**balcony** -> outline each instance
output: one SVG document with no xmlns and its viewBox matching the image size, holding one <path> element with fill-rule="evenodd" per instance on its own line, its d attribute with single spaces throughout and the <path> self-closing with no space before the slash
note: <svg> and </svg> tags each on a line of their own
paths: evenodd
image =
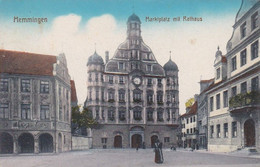
<svg viewBox="0 0 260 167">
<path fill-rule="evenodd" d="M 258 106 L 259 108 L 260 102 L 260 93 L 257 91 L 252 91 L 252 92 L 241 94 L 237 94 L 237 95 L 230 98 L 229 103 L 229 110 L 231 113 L 235 113 L 240 112 L 245 110 L 248 111 L 252 109 L 258 108 L 256 107 Z"/>
</svg>

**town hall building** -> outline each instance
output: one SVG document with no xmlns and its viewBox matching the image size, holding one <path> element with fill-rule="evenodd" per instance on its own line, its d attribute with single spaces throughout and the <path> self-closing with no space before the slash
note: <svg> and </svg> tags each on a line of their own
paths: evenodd
<svg viewBox="0 0 260 167">
<path fill-rule="evenodd" d="M 143 41 L 141 34 L 141 23 L 140 19 L 137 15 L 133 14 L 128 18 L 127 25 L 127 39 L 121 44 L 120 44 L 113 57 L 109 60 L 109 54 L 107 51 L 104 63 L 102 57 L 95 52 L 88 60 L 87 65 L 88 78 L 87 80 L 88 94 L 84 105 L 92 112 L 94 119 L 95 117 L 102 126 L 97 129 L 92 129 L 93 143 L 93 148 L 121 148 L 150 147 L 154 147 L 154 142 L 158 139 L 162 142 L 164 147 L 169 147 L 177 144 L 177 129 L 179 113 L 179 95 L 178 72 L 178 67 L 171 59 L 162 67 L 157 61 L 152 51 Z"/>
</svg>

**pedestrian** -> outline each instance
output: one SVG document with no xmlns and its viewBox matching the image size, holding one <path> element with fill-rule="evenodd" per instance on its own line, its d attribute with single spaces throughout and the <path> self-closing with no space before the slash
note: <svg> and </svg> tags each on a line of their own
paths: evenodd
<svg viewBox="0 0 260 167">
<path fill-rule="evenodd" d="M 163 163 L 164 159 L 163 158 L 162 148 L 162 144 L 158 139 L 155 143 L 155 163 Z"/>
<path fill-rule="evenodd" d="M 145 142 L 143 142 L 142 147 L 143 145 L 143 149 L 146 149 Z"/>
</svg>

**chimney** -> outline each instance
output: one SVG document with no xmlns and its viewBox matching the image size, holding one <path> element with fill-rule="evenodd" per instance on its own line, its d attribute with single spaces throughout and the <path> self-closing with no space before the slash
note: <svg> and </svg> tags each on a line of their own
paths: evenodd
<svg viewBox="0 0 260 167">
<path fill-rule="evenodd" d="M 109 52 L 107 50 L 105 53 L 105 58 L 107 64 L 109 60 Z"/>
</svg>

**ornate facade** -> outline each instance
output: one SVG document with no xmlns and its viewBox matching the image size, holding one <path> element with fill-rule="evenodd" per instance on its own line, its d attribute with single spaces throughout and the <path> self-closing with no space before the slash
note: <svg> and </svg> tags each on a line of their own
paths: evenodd
<svg viewBox="0 0 260 167">
<path fill-rule="evenodd" d="M 42 55 L 30 53 L 2 50 L 0 50 L 0 154 L 34 153 L 57 152 L 67 151 L 71 149 L 71 130 L 70 126 L 71 114 L 71 108 L 70 104 L 71 98 L 70 78 L 67 67 L 66 59 L 64 53 L 57 56 Z"/>
<path fill-rule="evenodd" d="M 154 142 L 157 138 L 163 142 L 165 147 L 167 147 L 177 142 L 176 131 L 177 122 L 179 114 L 178 67 L 171 59 L 162 67 L 156 60 L 152 51 L 143 41 L 141 34 L 141 22 L 138 16 L 134 14 L 128 18 L 127 25 L 127 39 L 121 44 L 115 52 L 113 58 L 109 59 L 108 51 L 106 54 L 106 63 L 96 52 L 89 57 L 87 65 L 88 71 L 88 81 L 87 79 L 88 93 L 87 98 L 84 105 L 92 111 L 94 117 L 103 125 L 101 129 L 93 129 L 92 133 L 93 137 L 93 148 L 117 148 L 140 147 L 144 146 L 149 147 L 153 147 Z"/>
</svg>

